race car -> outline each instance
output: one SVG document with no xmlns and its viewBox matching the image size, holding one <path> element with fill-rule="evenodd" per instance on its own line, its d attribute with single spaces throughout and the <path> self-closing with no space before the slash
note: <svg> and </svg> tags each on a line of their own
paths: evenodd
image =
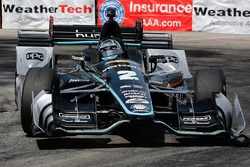
<svg viewBox="0 0 250 167">
<path fill-rule="evenodd" d="M 126 131 L 126 128 L 137 129 L 155 127 L 180 136 L 223 136 L 237 138 L 242 132 L 245 126 L 245 122 L 238 98 L 235 95 L 234 110 L 226 95 L 226 80 L 222 70 L 210 69 L 196 71 L 193 78 L 189 70 L 184 50 L 173 50 L 172 38 L 171 34 L 163 33 L 150 33 L 143 32 L 142 20 L 138 19 L 134 27 L 121 27 L 113 20 L 114 14 L 109 14 L 110 19 L 102 27 L 81 25 L 54 25 L 51 19 L 49 31 L 19 31 L 19 37 L 17 49 L 16 86 L 16 101 L 21 113 L 21 122 L 23 130 L 28 136 L 36 136 L 42 134 L 46 136 L 83 135 L 99 135 L 110 134 L 121 131 Z M 77 64 L 71 68 L 57 68 L 57 61 L 58 57 L 54 52 L 54 45 L 83 45 L 85 49 L 78 55 L 70 55 Z"/>
</svg>

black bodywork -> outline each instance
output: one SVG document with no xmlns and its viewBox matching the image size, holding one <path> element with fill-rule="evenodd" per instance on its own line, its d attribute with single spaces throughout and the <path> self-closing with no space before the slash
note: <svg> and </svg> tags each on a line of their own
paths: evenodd
<svg viewBox="0 0 250 167">
<path fill-rule="evenodd" d="M 211 92 L 211 97 L 200 100 L 196 100 L 194 86 L 190 85 L 190 78 L 183 77 L 184 71 L 176 70 L 164 71 L 164 73 L 157 73 L 159 69 L 158 64 L 178 63 L 173 56 L 165 55 L 158 55 L 153 57 L 147 58 L 145 52 L 146 49 L 172 49 L 172 40 L 171 35 L 161 34 L 144 33 L 141 20 L 136 21 L 136 26 L 132 28 L 115 26 L 114 34 L 105 31 L 111 27 L 114 21 L 112 20 L 106 23 L 104 28 L 93 26 L 74 26 L 54 25 L 50 26 L 48 38 L 40 38 L 38 39 L 20 35 L 18 44 L 21 46 L 45 46 L 52 47 L 55 45 L 88 45 L 89 47 L 80 55 L 71 57 L 77 62 L 74 68 L 61 70 L 57 66 L 55 57 L 52 57 L 50 68 L 52 73 L 56 73 L 52 83 L 52 89 L 48 90 L 43 90 L 38 94 L 33 95 L 31 111 L 33 116 L 32 125 L 33 136 L 42 133 L 52 136 L 58 134 L 70 135 L 71 134 L 110 134 L 120 127 L 141 127 L 156 126 L 167 130 L 177 135 L 205 136 L 230 135 L 231 133 L 232 121 L 231 110 L 229 109 L 227 99 L 223 94 L 225 92 Z M 106 39 L 113 39 L 118 41 L 121 45 L 123 50 L 123 55 L 111 60 L 101 61 L 100 57 L 99 46 L 100 42 Z"/>
</svg>

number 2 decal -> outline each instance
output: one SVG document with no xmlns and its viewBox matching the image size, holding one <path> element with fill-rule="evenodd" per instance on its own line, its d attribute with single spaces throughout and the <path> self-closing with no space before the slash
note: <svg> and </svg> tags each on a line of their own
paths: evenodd
<svg viewBox="0 0 250 167">
<path fill-rule="evenodd" d="M 119 75 L 119 79 L 122 80 L 139 80 L 139 79 L 134 71 L 130 71 L 124 70 L 122 71 L 118 71 L 117 74 Z"/>
</svg>

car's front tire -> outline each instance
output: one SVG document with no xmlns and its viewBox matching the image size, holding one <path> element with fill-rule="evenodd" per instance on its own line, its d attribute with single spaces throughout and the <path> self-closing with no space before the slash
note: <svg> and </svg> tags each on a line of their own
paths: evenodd
<svg viewBox="0 0 250 167">
<path fill-rule="evenodd" d="M 24 82 L 23 91 L 21 99 L 21 109 L 20 107 L 21 115 L 21 122 L 23 130 L 28 136 L 33 136 L 32 129 L 32 113 L 31 109 L 32 99 L 32 91 L 34 97 L 42 90 L 52 90 L 55 80 L 56 75 L 55 71 L 49 68 L 30 68 L 26 76 L 26 78 Z"/>
<path fill-rule="evenodd" d="M 213 93 L 217 93 L 220 92 L 226 95 L 226 82 L 224 74 L 222 70 L 212 69 L 214 70 L 203 70 L 197 71 L 194 79 L 195 97 L 195 101 L 197 102 L 213 98 Z"/>
</svg>

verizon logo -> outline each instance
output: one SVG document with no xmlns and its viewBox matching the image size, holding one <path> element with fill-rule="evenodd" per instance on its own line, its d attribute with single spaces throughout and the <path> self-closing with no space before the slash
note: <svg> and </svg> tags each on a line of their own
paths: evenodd
<svg viewBox="0 0 250 167">
<path fill-rule="evenodd" d="M 42 5 L 35 6 L 31 7 L 22 7 L 14 5 L 4 4 L 3 5 L 3 11 L 6 13 L 58 13 L 56 12 L 65 13 L 74 13 L 78 14 L 82 13 L 86 14 L 94 12 L 92 6 L 88 5 L 76 6 L 71 6 L 64 4 L 60 4 L 59 6 L 55 7 L 49 7 Z"/>
</svg>

